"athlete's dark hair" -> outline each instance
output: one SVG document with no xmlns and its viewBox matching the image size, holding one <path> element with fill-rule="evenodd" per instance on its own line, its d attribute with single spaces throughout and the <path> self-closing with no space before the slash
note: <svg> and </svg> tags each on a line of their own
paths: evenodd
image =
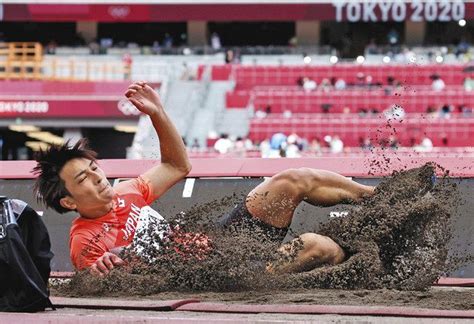
<svg viewBox="0 0 474 324">
<path fill-rule="evenodd" d="M 37 164 L 32 171 L 37 178 L 34 187 L 34 193 L 38 202 L 44 204 L 46 207 L 51 208 L 61 214 L 70 211 L 70 210 L 61 206 L 60 199 L 70 194 L 67 190 L 64 182 L 59 175 L 62 169 L 67 162 L 73 159 L 79 158 L 83 158 L 96 161 L 97 153 L 89 148 L 87 139 L 83 138 L 71 147 L 68 140 L 64 145 L 51 145 L 48 149 L 39 151 L 35 156 Z"/>
</svg>

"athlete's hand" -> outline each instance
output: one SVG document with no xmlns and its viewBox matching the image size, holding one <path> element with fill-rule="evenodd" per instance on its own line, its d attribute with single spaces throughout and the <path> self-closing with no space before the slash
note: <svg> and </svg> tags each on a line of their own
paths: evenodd
<svg viewBox="0 0 474 324">
<path fill-rule="evenodd" d="M 125 262 L 119 257 L 117 255 L 110 252 L 105 252 L 101 257 L 94 262 L 90 268 L 90 273 L 97 276 L 102 277 L 106 275 L 114 268 L 125 264 Z"/>
<path fill-rule="evenodd" d="M 139 110 L 145 114 L 150 115 L 158 111 L 163 108 L 160 97 L 156 91 L 147 84 L 142 81 L 140 82 L 136 82 L 130 85 L 125 95 L 134 106 Z"/>
</svg>

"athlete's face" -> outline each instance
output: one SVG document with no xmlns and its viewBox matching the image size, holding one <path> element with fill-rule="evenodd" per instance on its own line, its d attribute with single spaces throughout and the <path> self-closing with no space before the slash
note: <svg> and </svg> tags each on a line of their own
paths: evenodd
<svg viewBox="0 0 474 324">
<path fill-rule="evenodd" d="M 94 211 L 99 210 L 103 210 L 107 205 L 111 204 L 114 196 L 114 192 L 104 173 L 95 161 L 83 158 L 78 158 L 69 161 L 65 164 L 60 173 L 60 177 L 64 182 L 67 190 L 71 194 L 61 200 L 61 204 L 67 208 L 72 209 L 77 209 L 81 214 L 95 214 Z"/>
</svg>

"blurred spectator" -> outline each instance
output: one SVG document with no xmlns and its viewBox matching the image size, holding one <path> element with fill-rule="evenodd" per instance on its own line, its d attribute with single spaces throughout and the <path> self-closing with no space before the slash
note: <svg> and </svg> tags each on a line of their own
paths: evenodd
<svg viewBox="0 0 474 324">
<path fill-rule="evenodd" d="M 387 79 L 387 84 L 384 89 L 385 96 L 386 95 L 391 95 L 394 89 L 395 85 L 395 81 L 394 77 L 390 76 L 388 76 Z"/>
<path fill-rule="evenodd" d="M 216 131 L 214 130 L 209 130 L 208 133 L 206 141 L 206 147 L 213 147 L 215 143 L 216 143 L 218 139 L 218 135 Z"/>
<path fill-rule="evenodd" d="M 233 142 L 229 139 L 228 134 L 221 134 L 220 138 L 216 141 L 214 145 L 214 149 L 220 153 L 220 154 L 224 154 L 230 151 L 233 147 Z"/>
<path fill-rule="evenodd" d="M 306 92 L 310 92 L 316 89 L 317 87 L 317 83 L 313 80 L 308 77 L 304 77 L 303 80 L 303 84 L 302 86 L 305 91 Z"/>
<path fill-rule="evenodd" d="M 52 40 L 50 40 L 46 46 L 45 49 L 46 54 L 56 54 L 57 45 L 56 41 Z"/>
<path fill-rule="evenodd" d="M 244 141 L 244 143 L 246 150 L 250 150 L 254 149 L 254 145 L 251 139 L 247 138 L 245 138 Z"/>
<path fill-rule="evenodd" d="M 95 40 L 90 43 L 89 42 L 89 46 L 90 54 L 92 55 L 96 55 L 100 54 L 100 46 Z"/>
<path fill-rule="evenodd" d="M 324 140 L 328 143 L 330 150 L 331 153 L 342 153 L 344 148 L 344 145 L 341 139 L 336 135 L 332 137 L 328 135 L 324 137 Z"/>
<path fill-rule="evenodd" d="M 445 82 L 441 79 L 439 75 L 435 74 L 434 74 L 430 76 L 431 81 L 432 79 L 432 85 L 431 83 L 432 90 L 437 91 L 441 91 L 445 89 Z"/>
<path fill-rule="evenodd" d="M 298 44 L 298 40 L 296 35 L 292 36 L 288 41 L 288 46 L 292 47 L 296 47 Z"/>
<path fill-rule="evenodd" d="M 152 53 L 156 55 L 161 53 L 161 48 L 160 44 L 158 40 L 155 40 L 152 45 Z"/>
<path fill-rule="evenodd" d="M 286 142 L 287 138 L 287 136 L 280 132 L 278 133 L 273 134 L 270 140 L 270 148 L 274 150 L 279 150 L 282 144 Z"/>
<path fill-rule="evenodd" d="M 325 79 L 322 79 L 321 83 L 318 89 L 324 92 L 330 92 L 333 88 L 329 79 L 327 78 L 323 78 Z"/>
<path fill-rule="evenodd" d="M 192 151 L 198 151 L 200 149 L 200 145 L 198 140 L 199 139 L 195 138 L 194 137 L 193 142 L 191 146 Z"/>
<path fill-rule="evenodd" d="M 464 118 L 465 117 L 471 117 L 473 113 L 473 109 L 472 108 L 465 105 L 461 105 L 459 106 L 458 107 L 458 112 L 462 114 Z"/>
<path fill-rule="evenodd" d="M 373 85 L 373 77 L 371 75 L 367 75 L 365 78 L 365 86 L 370 87 Z"/>
<path fill-rule="evenodd" d="M 394 91 L 395 91 L 399 92 L 403 90 L 403 85 L 401 81 L 397 80 L 395 80 L 394 87 Z"/>
<path fill-rule="evenodd" d="M 181 33 L 179 39 L 180 39 L 180 43 L 178 45 L 182 46 L 187 44 L 187 33 Z"/>
<path fill-rule="evenodd" d="M 404 47 L 402 51 L 404 61 L 407 63 L 414 63 L 416 60 L 416 55 L 412 50 L 407 47 Z"/>
<path fill-rule="evenodd" d="M 433 150 L 433 144 L 431 140 L 427 137 L 425 136 L 422 140 L 420 144 L 414 146 L 414 151 L 419 152 L 429 152 Z"/>
<path fill-rule="evenodd" d="M 182 64 L 182 73 L 180 78 L 181 80 L 190 81 L 194 80 L 196 77 L 196 75 L 185 61 Z"/>
<path fill-rule="evenodd" d="M 368 110 L 365 108 L 359 108 L 358 111 L 358 115 L 361 117 L 366 117 L 368 114 Z"/>
<path fill-rule="evenodd" d="M 378 54 L 378 50 L 377 45 L 375 41 L 375 38 L 371 38 L 369 43 L 366 45 L 365 50 L 365 54 L 367 55 L 374 54 Z"/>
<path fill-rule="evenodd" d="M 118 41 L 114 44 L 112 45 L 118 48 L 126 48 L 127 46 L 127 42 L 122 40 L 120 41 Z M 110 47 L 112 47 L 111 45 Z"/>
<path fill-rule="evenodd" d="M 431 105 L 427 107 L 426 113 L 429 114 L 427 115 L 431 117 L 435 117 L 437 116 L 437 112 L 436 108 Z"/>
<path fill-rule="evenodd" d="M 173 43 L 174 41 L 172 36 L 168 33 L 166 33 L 163 42 L 163 47 L 166 49 L 171 49 L 173 47 Z"/>
<path fill-rule="evenodd" d="M 390 120 L 391 119 L 401 121 L 399 120 L 403 120 L 406 114 L 404 109 L 400 106 L 395 104 L 393 105 L 384 111 L 384 114 L 386 118 Z"/>
<path fill-rule="evenodd" d="M 448 138 L 446 134 L 443 134 L 441 135 L 442 141 L 443 146 L 448 146 Z"/>
<path fill-rule="evenodd" d="M 342 112 L 344 114 L 350 114 L 351 112 L 350 108 L 348 106 L 344 106 L 346 107 L 343 107 Z"/>
<path fill-rule="evenodd" d="M 234 146 L 234 151 L 237 157 L 245 157 L 247 149 L 246 146 L 245 142 L 242 137 L 237 137 Z"/>
<path fill-rule="evenodd" d="M 314 138 L 311 142 L 309 149 L 310 151 L 311 152 L 318 156 L 322 155 L 322 148 L 320 140 L 318 138 Z"/>
<path fill-rule="evenodd" d="M 302 137 L 298 137 L 297 145 L 298 145 L 300 151 L 307 151 L 309 148 L 309 143 L 307 139 Z"/>
<path fill-rule="evenodd" d="M 282 133 L 277 133 L 273 135 L 272 136 L 270 140 L 270 150 L 268 156 L 268 157 L 272 158 L 279 157 L 285 157 L 286 155 L 286 149 L 287 145 L 286 140 L 287 142 L 287 136 Z"/>
<path fill-rule="evenodd" d="M 395 55 L 393 57 L 393 62 L 400 63 L 408 63 L 407 56 L 403 50 L 401 51 L 397 51 Z"/>
<path fill-rule="evenodd" d="M 225 63 L 229 64 L 236 63 L 236 59 L 233 51 L 229 49 L 229 50 L 226 51 L 225 56 Z"/>
<path fill-rule="evenodd" d="M 262 159 L 263 158 L 269 158 L 270 156 L 271 149 L 270 142 L 268 139 L 266 139 L 260 143 L 259 147 Z"/>
<path fill-rule="evenodd" d="M 458 44 L 457 44 L 455 52 L 455 55 L 458 56 L 461 54 L 465 54 L 468 53 L 470 45 L 468 41 L 464 38 L 466 37 L 462 37 Z"/>
<path fill-rule="evenodd" d="M 464 91 L 472 91 L 474 88 L 474 79 L 469 76 L 464 79 L 463 87 L 464 86 Z"/>
<path fill-rule="evenodd" d="M 211 35 L 211 46 L 214 51 L 219 51 L 221 48 L 221 41 L 219 35 L 215 32 L 214 31 Z"/>
<path fill-rule="evenodd" d="M 134 42 L 129 42 L 126 44 L 126 48 L 131 49 L 138 49 L 139 47 L 138 43 Z"/>
<path fill-rule="evenodd" d="M 287 139 L 287 144 L 285 152 L 286 152 L 285 156 L 289 158 L 296 158 L 301 157 L 300 151 L 300 147 L 298 145 L 299 139 L 298 135 L 293 133 L 294 134 L 289 135 Z"/>
<path fill-rule="evenodd" d="M 453 111 L 453 107 L 447 104 L 443 105 L 440 111 L 440 115 L 439 116 L 443 118 L 450 118 L 451 116 L 451 112 Z"/>
<path fill-rule="evenodd" d="M 390 147 L 390 148 L 394 149 L 398 149 L 399 145 L 399 142 L 397 138 L 393 135 L 392 134 L 389 138 L 389 143 L 388 143 Z"/>
<path fill-rule="evenodd" d="M 131 77 L 131 73 L 133 60 L 131 55 L 129 54 L 131 53 L 125 53 L 122 58 L 124 75 L 124 80 L 129 80 Z"/>
<path fill-rule="evenodd" d="M 266 117 L 267 115 L 267 113 L 262 109 L 258 109 L 255 113 L 255 117 L 259 119 L 262 119 Z"/>
<path fill-rule="evenodd" d="M 386 95 L 391 95 L 395 92 L 403 90 L 403 86 L 401 82 L 402 81 L 397 80 L 391 76 L 387 77 L 387 84 L 384 89 L 385 96 Z"/>
<path fill-rule="evenodd" d="M 338 78 L 336 82 L 334 84 L 334 88 L 337 90 L 342 90 L 346 89 L 347 85 L 344 79 L 340 78 Z"/>
<path fill-rule="evenodd" d="M 392 76 L 387 76 L 387 85 L 389 86 L 393 86 L 395 85 L 395 81 L 396 81 L 394 77 Z"/>
<path fill-rule="evenodd" d="M 101 50 L 105 54 L 107 49 L 112 47 L 113 45 L 113 39 L 109 37 L 103 37 L 105 38 L 101 38 L 99 42 Z"/>
<path fill-rule="evenodd" d="M 325 103 L 321 104 L 322 113 L 326 114 L 329 113 L 332 106 L 333 105 L 328 103 Z"/>
<path fill-rule="evenodd" d="M 388 32 L 387 36 L 387 40 L 390 45 L 395 45 L 399 43 L 399 37 L 400 37 L 398 32 L 393 28 Z"/>
<path fill-rule="evenodd" d="M 330 149 L 332 153 L 342 153 L 344 148 L 344 145 L 341 139 L 337 135 L 333 137 L 330 143 Z"/>
<path fill-rule="evenodd" d="M 286 142 L 284 143 L 283 143 L 278 153 L 278 156 L 274 155 L 276 156 L 271 155 L 270 157 L 273 158 L 280 157 L 282 158 L 287 157 L 286 152 L 286 144 L 287 146 Z"/>
<path fill-rule="evenodd" d="M 370 138 L 366 137 L 364 138 L 362 138 L 358 141 L 360 141 L 360 147 L 365 151 L 371 151 L 374 147 L 372 143 Z"/>
<path fill-rule="evenodd" d="M 284 118 L 288 118 L 288 119 L 292 117 L 292 111 L 287 109 L 285 111 L 284 109 L 283 116 Z"/>
<path fill-rule="evenodd" d="M 304 81 L 304 77 L 300 77 L 296 80 L 296 84 L 300 87 L 303 87 Z"/>
<path fill-rule="evenodd" d="M 360 87 L 364 87 L 366 83 L 365 82 L 365 76 L 363 72 L 358 72 L 356 75 L 356 81 L 355 85 Z"/>
<path fill-rule="evenodd" d="M 271 105 L 267 105 L 265 108 L 265 111 L 267 115 L 270 114 L 271 114 L 272 110 L 272 109 Z"/>
</svg>

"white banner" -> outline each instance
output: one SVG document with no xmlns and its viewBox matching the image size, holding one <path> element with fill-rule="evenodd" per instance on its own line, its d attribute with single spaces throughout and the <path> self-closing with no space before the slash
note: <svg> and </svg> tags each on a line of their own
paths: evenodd
<svg viewBox="0 0 474 324">
<path fill-rule="evenodd" d="M 376 0 L 360 1 L 346 1 L 334 0 L 333 5 L 336 11 L 336 21 L 363 22 L 382 22 L 391 21 L 402 22 L 408 20 L 416 22 L 427 21 L 439 21 L 443 22 L 454 21 L 458 21 L 465 18 L 465 3 L 461 0 L 447 1 L 449 0 L 429 1 L 414 0 L 409 2 L 400 0 L 390 1 L 380 1 Z"/>
</svg>

